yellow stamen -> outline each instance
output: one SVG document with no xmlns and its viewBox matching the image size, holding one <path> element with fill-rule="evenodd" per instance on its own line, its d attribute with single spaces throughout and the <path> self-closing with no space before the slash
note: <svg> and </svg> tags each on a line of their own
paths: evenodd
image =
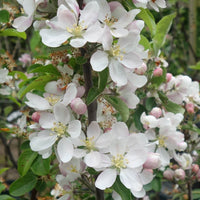
<svg viewBox="0 0 200 200">
<path fill-rule="evenodd" d="M 117 156 L 113 156 L 113 157 L 111 161 L 114 167 L 118 169 L 125 168 L 126 168 L 127 163 L 128 165 L 128 160 L 124 158 L 125 157 L 121 154 L 117 154 Z"/>
</svg>

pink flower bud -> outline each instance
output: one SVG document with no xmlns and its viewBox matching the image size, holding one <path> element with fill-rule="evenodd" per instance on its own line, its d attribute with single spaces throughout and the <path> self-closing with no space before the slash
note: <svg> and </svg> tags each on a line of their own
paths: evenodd
<svg viewBox="0 0 200 200">
<path fill-rule="evenodd" d="M 136 67 L 134 72 L 139 75 L 144 75 L 147 70 L 147 66 L 144 62 L 141 67 L 137 68 Z"/>
<path fill-rule="evenodd" d="M 168 180 L 173 180 L 174 175 L 174 171 L 170 169 L 166 169 L 168 170 L 164 171 L 163 175 L 165 179 L 166 178 Z"/>
<path fill-rule="evenodd" d="M 174 173 L 175 178 L 179 180 L 184 180 L 185 178 L 185 171 L 184 170 L 180 168 L 181 169 L 176 169 Z"/>
<path fill-rule="evenodd" d="M 84 86 L 81 86 L 77 87 L 77 97 L 81 98 L 84 94 L 85 92 L 85 87 Z"/>
<path fill-rule="evenodd" d="M 33 121 L 34 121 L 38 123 L 39 123 L 40 115 L 40 113 L 39 112 L 35 112 L 31 115 L 33 116 L 31 117 Z"/>
<path fill-rule="evenodd" d="M 182 142 L 178 144 L 178 150 L 180 151 L 184 151 L 187 147 L 187 143 L 186 142 Z"/>
<path fill-rule="evenodd" d="M 166 76 L 166 82 L 169 82 L 172 78 L 172 74 L 171 73 L 167 73 Z"/>
<path fill-rule="evenodd" d="M 76 113 L 79 114 L 84 114 L 86 112 L 87 108 L 86 104 L 81 100 L 83 99 L 77 98 L 76 98 L 72 100 L 70 105 L 71 105 L 72 110 Z"/>
<path fill-rule="evenodd" d="M 193 114 L 194 114 L 194 104 L 190 103 L 187 103 L 185 107 L 188 113 Z"/>
<path fill-rule="evenodd" d="M 31 58 L 30 54 L 25 53 L 24 55 L 23 53 L 19 59 L 19 61 L 20 61 L 25 65 L 29 63 L 31 63 Z"/>
<path fill-rule="evenodd" d="M 153 71 L 153 76 L 157 77 L 162 76 L 163 72 L 162 68 L 158 67 Z"/>
<path fill-rule="evenodd" d="M 156 153 L 149 152 L 147 159 L 143 166 L 145 168 L 150 169 L 154 169 L 159 168 L 161 163 L 160 158 L 160 154 Z"/>
<path fill-rule="evenodd" d="M 158 107 L 154 107 L 151 111 L 150 114 L 157 118 L 159 118 L 162 114 L 162 110 Z"/>
<path fill-rule="evenodd" d="M 196 173 L 196 175 L 199 171 L 199 165 L 197 164 L 192 164 L 192 172 Z"/>
</svg>

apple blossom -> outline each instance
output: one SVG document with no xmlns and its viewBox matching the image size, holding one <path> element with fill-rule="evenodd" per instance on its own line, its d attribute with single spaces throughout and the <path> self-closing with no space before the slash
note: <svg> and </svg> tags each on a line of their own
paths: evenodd
<svg viewBox="0 0 200 200">
<path fill-rule="evenodd" d="M 180 168 L 181 169 L 176 169 L 174 172 L 174 177 L 178 180 L 184 180 L 185 178 L 185 171 L 184 170 Z"/>
</svg>

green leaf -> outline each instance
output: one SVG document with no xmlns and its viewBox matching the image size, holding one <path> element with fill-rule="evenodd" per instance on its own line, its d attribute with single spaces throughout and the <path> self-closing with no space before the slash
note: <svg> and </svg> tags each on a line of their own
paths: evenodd
<svg viewBox="0 0 200 200">
<path fill-rule="evenodd" d="M 10 114 L 13 109 L 13 107 L 11 106 L 6 106 L 4 109 L 4 115 L 7 116 Z"/>
<path fill-rule="evenodd" d="M 38 156 L 36 160 L 34 161 L 32 166 L 31 169 L 32 170 L 34 174 L 41 176 L 46 175 L 49 173 L 50 169 L 50 164 L 51 158 L 43 159 L 42 156 Z"/>
<path fill-rule="evenodd" d="M 44 66 L 40 66 L 35 68 L 31 70 L 29 68 L 29 73 L 46 73 L 53 74 L 59 76 L 61 76 L 60 72 L 58 71 L 56 67 L 55 67 L 51 64 Z"/>
<path fill-rule="evenodd" d="M 158 93 L 159 97 L 160 98 L 162 102 L 164 107 L 165 107 L 168 112 L 171 112 L 175 114 L 178 113 L 184 114 L 185 110 L 183 107 L 169 100 L 165 94 L 159 91 Z"/>
<path fill-rule="evenodd" d="M 9 22 L 9 18 L 10 16 L 8 11 L 6 10 L 0 10 L 0 23 L 5 23 Z"/>
<path fill-rule="evenodd" d="M 20 89 L 18 93 L 18 97 L 21 98 L 28 92 L 32 90 L 32 89 L 39 90 L 43 90 L 46 84 L 51 81 L 56 80 L 57 80 L 57 76 L 55 76 L 51 74 L 52 75 L 47 75 L 41 76 L 34 80 L 28 85 L 21 88 Z"/>
<path fill-rule="evenodd" d="M 142 113 L 146 111 L 144 106 L 143 106 L 139 104 L 135 110 L 135 112 L 133 114 L 133 120 L 136 128 L 141 131 L 144 131 L 143 125 L 140 120 L 140 117 Z"/>
<path fill-rule="evenodd" d="M 156 101 L 154 97 L 149 97 L 151 98 L 147 98 L 145 101 L 145 107 L 148 112 L 149 112 L 153 109 L 152 108 L 156 107 L 157 103 L 156 105 Z"/>
<path fill-rule="evenodd" d="M 14 198 L 8 195 L 0 195 L 0 200 L 16 200 Z"/>
<path fill-rule="evenodd" d="M 145 36 L 141 35 L 141 38 L 139 44 L 143 46 L 145 50 L 152 48 L 151 47 L 150 43 L 149 42 L 149 41 Z"/>
<path fill-rule="evenodd" d="M 12 36 L 19 37 L 25 40 L 26 38 L 27 37 L 25 32 L 19 32 L 15 29 L 10 28 L 3 30 L 0 31 L 0 36 Z"/>
<path fill-rule="evenodd" d="M 31 191 L 35 186 L 37 182 L 37 177 L 31 173 L 27 173 L 25 176 L 21 177 L 15 181 L 10 185 L 10 189 L 9 191 L 11 195 L 16 196 L 21 196 Z"/>
<path fill-rule="evenodd" d="M 86 104 L 88 105 L 92 103 L 104 90 L 107 84 L 108 76 L 109 76 L 109 72 L 108 68 L 104 69 L 103 71 L 99 72 L 98 84 L 98 88 L 94 87 L 91 88 L 88 93 L 86 100 Z"/>
<path fill-rule="evenodd" d="M 0 181 L 0 194 L 4 189 L 5 191 L 6 186 L 2 183 Z"/>
<path fill-rule="evenodd" d="M 157 55 L 159 50 L 163 45 L 165 41 L 166 36 L 169 31 L 172 24 L 172 22 L 176 15 L 176 13 L 175 13 L 168 15 L 164 17 L 157 23 L 156 28 L 156 32 L 154 37 L 153 38 L 154 50 L 156 57 Z"/>
<path fill-rule="evenodd" d="M 17 77 L 23 80 L 27 80 L 27 77 L 23 72 L 19 71 L 13 71 L 8 74 L 12 76 L 18 75 L 17 76 Z"/>
<path fill-rule="evenodd" d="M 45 181 L 40 179 L 39 179 L 35 187 L 35 189 L 39 192 L 43 192 L 45 189 L 47 185 Z"/>
<path fill-rule="evenodd" d="M 158 192 L 161 190 L 161 179 L 156 177 L 156 179 L 155 177 L 151 183 L 152 187 L 153 191 L 154 189 L 157 193 Z"/>
<path fill-rule="evenodd" d="M 112 187 L 121 197 L 123 200 L 132 200 L 133 198 L 131 193 L 130 190 L 125 187 L 121 182 L 118 176 L 115 182 Z"/>
<path fill-rule="evenodd" d="M 119 112 L 122 118 L 122 121 L 126 122 L 128 120 L 129 116 L 129 109 L 125 103 L 119 98 L 115 96 L 107 95 L 102 96 Z"/>
<path fill-rule="evenodd" d="M 10 168 L 3 168 L 1 169 L 0 170 L 0 175 L 9 169 Z"/>
<path fill-rule="evenodd" d="M 200 70 L 200 62 L 197 62 L 196 65 L 194 65 L 190 66 L 190 69 L 199 70 Z"/>
<path fill-rule="evenodd" d="M 200 189 L 195 189 L 192 191 L 192 195 L 193 199 L 198 199 L 199 200 L 200 198 Z"/>
<path fill-rule="evenodd" d="M 141 12 L 136 16 L 143 20 L 148 27 L 152 36 L 154 36 L 156 31 L 156 25 L 155 20 L 153 16 L 149 10 L 147 9 L 140 8 L 141 10 Z"/>
<path fill-rule="evenodd" d="M 27 72 L 30 73 L 34 70 L 38 68 L 39 67 L 44 66 L 41 64 L 34 64 L 32 65 L 27 68 Z"/>
<path fill-rule="evenodd" d="M 38 154 L 37 153 L 32 151 L 29 149 L 26 150 L 22 153 L 21 154 L 18 160 L 18 172 L 19 172 L 21 176 L 23 176 L 27 173 L 31 166 L 33 162 L 36 158 Z"/>
</svg>

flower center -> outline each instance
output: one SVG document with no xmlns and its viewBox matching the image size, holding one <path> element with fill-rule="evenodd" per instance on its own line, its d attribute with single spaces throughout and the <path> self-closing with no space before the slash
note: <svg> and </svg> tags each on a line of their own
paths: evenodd
<svg viewBox="0 0 200 200">
<path fill-rule="evenodd" d="M 75 24 L 74 23 L 73 28 L 71 28 L 67 27 L 67 31 L 77 37 L 80 37 L 81 36 L 83 31 L 86 27 L 83 27 L 80 23 L 80 25 Z"/>
<path fill-rule="evenodd" d="M 85 145 L 88 150 L 94 150 L 95 149 L 95 145 L 93 139 L 94 141 L 94 136 L 90 138 L 88 138 L 85 140 L 84 141 Z"/>
<path fill-rule="evenodd" d="M 71 165 L 69 170 L 71 171 L 69 172 L 78 173 L 78 171 L 74 165 Z"/>
<path fill-rule="evenodd" d="M 50 129 L 58 135 L 58 137 L 60 137 L 64 136 L 64 135 L 66 132 L 67 126 L 60 122 L 58 122 L 56 123 L 55 121 L 54 126 L 54 127 Z"/>
<path fill-rule="evenodd" d="M 158 139 L 159 145 L 161 147 L 165 147 L 166 145 L 165 146 L 165 141 L 166 137 L 162 136 L 161 135 Z"/>
<path fill-rule="evenodd" d="M 110 52 L 111 56 L 119 58 L 121 60 L 123 60 L 123 55 L 121 53 L 120 45 L 113 45 L 110 50 Z"/>
<path fill-rule="evenodd" d="M 55 95 L 52 95 L 51 93 L 51 95 L 45 98 L 49 103 L 52 107 L 53 106 L 60 100 L 60 97 Z"/>
<path fill-rule="evenodd" d="M 119 20 L 113 17 L 109 18 L 108 15 L 106 15 L 104 21 L 106 25 L 110 27 L 111 26 L 116 22 Z"/>
<path fill-rule="evenodd" d="M 113 156 L 113 159 L 112 157 L 111 161 L 114 167 L 118 169 L 125 168 L 126 168 L 127 163 L 128 165 L 128 160 L 123 157 L 125 156 L 121 154 L 117 154 L 117 156 Z"/>
</svg>

